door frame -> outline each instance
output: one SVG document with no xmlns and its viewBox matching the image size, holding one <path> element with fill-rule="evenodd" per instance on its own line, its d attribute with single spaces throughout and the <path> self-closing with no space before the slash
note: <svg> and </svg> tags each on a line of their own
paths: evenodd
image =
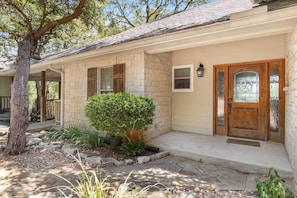
<svg viewBox="0 0 297 198">
<path fill-rule="evenodd" d="M 229 126 L 228 103 L 229 94 L 228 90 L 229 78 L 229 68 L 236 66 L 240 67 L 240 66 L 255 64 L 262 64 L 264 68 L 264 75 L 266 75 L 265 85 L 264 103 L 265 105 L 265 130 L 265 136 L 264 140 L 267 141 L 279 142 L 284 143 L 284 137 L 285 125 L 284 121 L 285 117 L 285 92 L 282 90 L 285 85 L 285 59 L 273 59 L 271 60 L 264 60 L 260 61 L 246 62 L 227 64 L 214 65 L 213 74 L 213 91 L 214 95 L 213 102 L 213 135 L 220 135 L 229 136 Z M 279 114 L 279 126 L 277 134 L 271 131 L 270 130 L 270 76 L 269 78 L 271 68 L 278 68 L 279 74 L 279 100 L 278 104 Z M 221 71 L 224 75 L 224 102 L 223 106 L 224 116 L 224 122 L 223 126 L 218 126 L 218 76 Z"/>
</svg>

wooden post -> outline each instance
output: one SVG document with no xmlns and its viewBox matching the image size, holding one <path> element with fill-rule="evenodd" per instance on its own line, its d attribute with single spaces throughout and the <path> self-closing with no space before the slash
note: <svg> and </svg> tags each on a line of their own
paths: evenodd
<svg viewBox="0 0 297 198">
<path fill-rule="evenodd" d="M 40 122 L 42 122 L 46 121 L 46 98 L 45 94 L 46 84 L 46 73 L 45 71 L 41 71 L 41 84 L 40 101 Z"/>
<path fill-rule="evenodd" d="M 59 88 L 59 93 L 58 97 L 59 101 L 61 98 L 61 81 L 59 81 L 59 86 L 58 90 Z"/>
</svg>

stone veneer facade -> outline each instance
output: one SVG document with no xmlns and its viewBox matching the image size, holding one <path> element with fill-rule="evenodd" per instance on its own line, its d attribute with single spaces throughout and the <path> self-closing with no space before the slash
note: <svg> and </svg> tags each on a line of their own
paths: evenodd
<svg viewBox="0 0 297 198">
<path fill-rule="evenodd" d="M 297 23 L 294 30 L 291 34 L 287 34 L 287 41 L 286 39 L 287 44 L 286 65 L 287 66 L 286 71 L 286 86 L 290 89 L 286 93 L 286 102 L 285 131 L 285 145 L 292 165 L 294 170 L 294 176 L 296 185 L 297 183 L 297 121 L 297 65 Z"/>
<path fill-rule="evenodd" d="M 66 126 L 70 123 L 75 123 L 76 125 L 89 126 L 88 121 L 84 113 L 84 109 L 87 99 L 87 72 L 88 68 L 112 66 L 112 65 L 125 63 L 126 69 L 126 77 L 125 88 L 126 92 L 138 95 L 143 95 L 152 97 L 157 107 L 156 109 L 154 123 L 145 134 L 145 139 L 150 139 L 168 131 L 171 126 L 171 57 L 169 53 L 153 55 L 148 55 L 143 52 L 136 52 L 132 53 L 119 54 L 111 56 L 104 56 L 71 63 L 63 66 L 64 74 L 64 125 Z"/>
<path fill-rule="evenodd" d="M 145 54 L 145 62 L 144 75 L 145 73 L 144 82 L 145 86 L 144 87 L 144 95 L 153 98 L 156 106 L 155 117 L 153 125 L 149 127 L 147 132 L 145 134 L 145 139 L 150 139 L 161 135 L 171 130 L 171 124 L 172 86 L 172 57 L 171 53 L 163 53 L 151 55 Z"/>
<path fill-rule="evenodd" d="M 63 67 L 65 77 L 64 82 L 64 125 L 70 122 L 83 125 L 88 125 L 88 121 L 84 114 L 84 107 L 86 103 L 87 99 L 87 74 L 88 68 L 95 68 L 111 66 L 118 64 L 125 63 L 126 69 L 126 86 L 125 88 L 127 92 L 142 95 L 144 91 L 144 85 L 143 81 L 144 75 L 143 70 L 144 60 L 143 62 L 144 52 L 135 52 L 137 53 L 126 54 L 122 54 L 111 56 L 107 56 L 84 60 L 79 62 L 71 63 Z"/>
</svg>

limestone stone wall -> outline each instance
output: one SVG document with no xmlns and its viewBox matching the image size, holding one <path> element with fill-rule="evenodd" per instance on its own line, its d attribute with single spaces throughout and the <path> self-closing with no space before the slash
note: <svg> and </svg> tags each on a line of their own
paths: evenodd
<svg viewBox="0 0 297 198">
<path fill-rule="evenodd" d="M 88 121 L 84 113 L 84 107 L 86 103 L 87 99 L 87 72 L 88 68 L 101 67 L 112 66 L 112 65 L 125 63 L 126 67 L 126 92 L 143 95 L 144 91 L 144 52 L 133 52 L 135 53 L 123 54 L 119 54 L 111 56 L 102 56 L 95 58 L 79 61 L 67 64 L 63 66 L 64 74 L 64 126 L 72 122 L 78 125 L 82 125 L 89 126 Z"/>
<path fill-rule="evenodd" d="M 292 165 L 294 170 L 295 181 L 297 181 L 297 121 L 297 65 L 297 23 L 295 29 L 292 33 L 287 35 L 286 42 L 287 46 L 286 73 L 286 86 L 288 87 L 288 91 L 286 93 L 286 100 L 285 133 L 285 145 Z"/>
<path fill-rule="evenodd" d="M 171 130 L 171 126 L 172 92 L 172 77 L 171 79 L 172 73 L 172 57 L 171 53 L 162 53 L 160 54 L 155 54 L 153 55 L 145 54 L 144 81 L 145 86 L 144 87 L 144 95 L 147 96 L 152 97 L 156 106 L 155 117 L 153 125 L 148 128 L 148 131 L 145 132 L 145 140 L 151 139 L 167 132 Z"/>
</svg>

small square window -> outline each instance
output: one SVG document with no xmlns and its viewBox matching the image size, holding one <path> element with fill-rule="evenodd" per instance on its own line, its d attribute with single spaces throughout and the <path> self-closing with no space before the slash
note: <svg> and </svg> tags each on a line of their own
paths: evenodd
<svg viewBox="0 0 297 198">
<path fill-rule="evenodd" d="M 184 65 L 180 66 L 173 66 L 172 75 L 173 82 L 172 80 L 173 93 L 174 92 L 192 92 L 193 90 L 193 65 Z"/>
</svg>

